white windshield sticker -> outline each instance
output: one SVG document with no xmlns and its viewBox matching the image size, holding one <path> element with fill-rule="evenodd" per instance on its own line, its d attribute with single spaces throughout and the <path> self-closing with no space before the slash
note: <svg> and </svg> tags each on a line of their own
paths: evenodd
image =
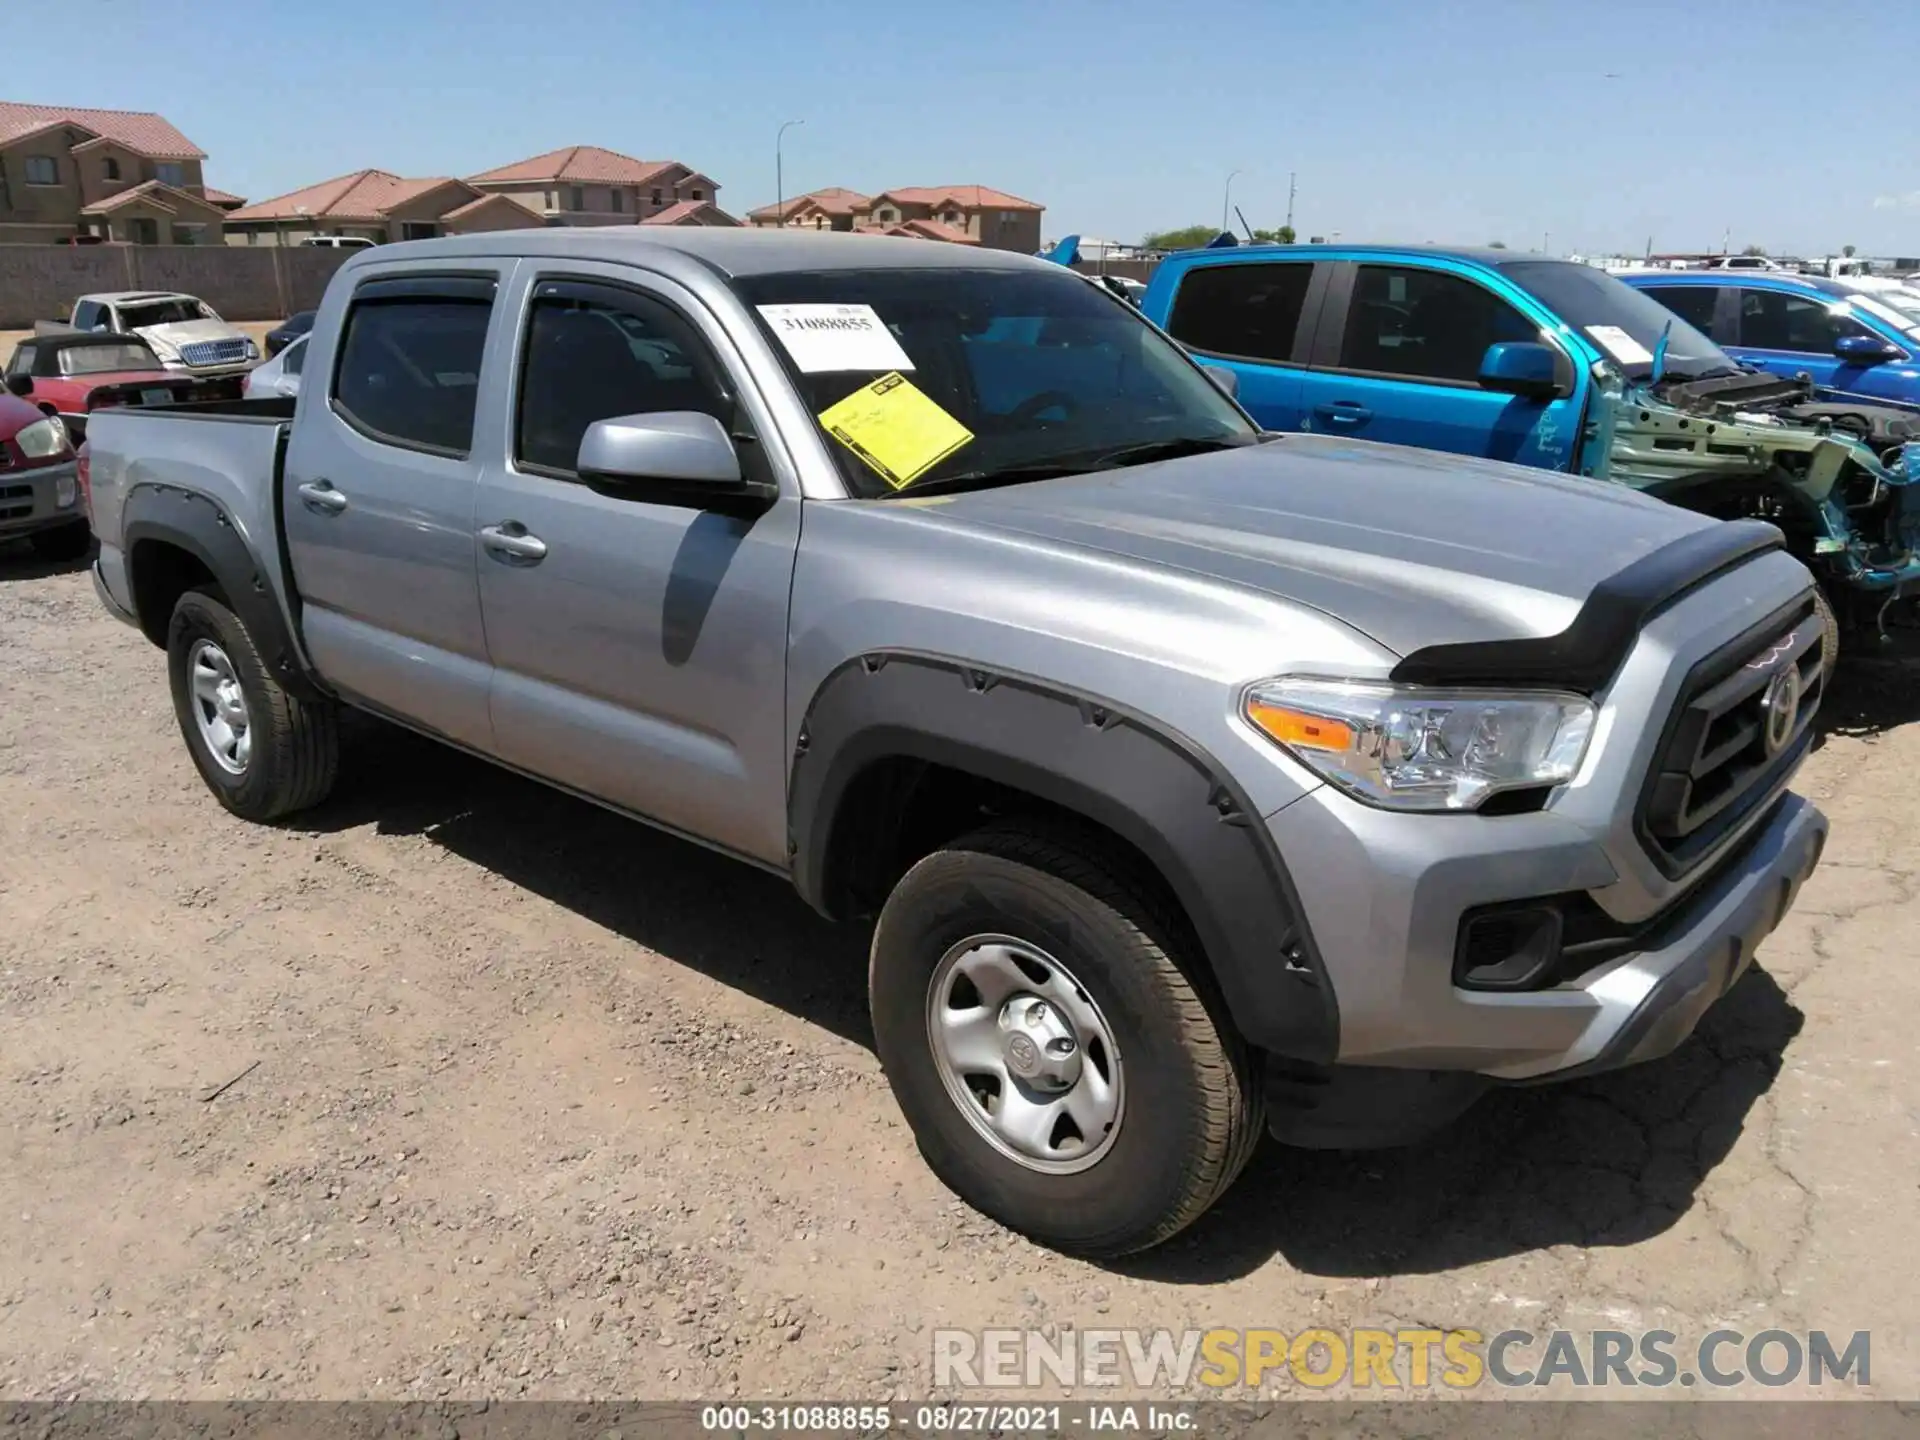
<svg viewBox="0 0 1920 1440">
<path fill-rule="evenodd" d="M 869 305 L 803 304 L 759 305 L 759 309 L 802 372 L 871 371 L 882 372 L 911 371 L 915 368 L 895 337 Z"/>
<path fill-rule="evenodd" d="M 1648 363 L 1653 359 L 1652 353 L 1619 326 L 1586 326 L 1590 337 L 1597 343 L 1616 361 L 1624 365 Z"/>
</svg>

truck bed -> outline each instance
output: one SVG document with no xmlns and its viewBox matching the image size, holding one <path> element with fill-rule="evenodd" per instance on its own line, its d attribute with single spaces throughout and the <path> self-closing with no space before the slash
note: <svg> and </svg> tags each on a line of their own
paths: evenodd
<svg viewBox="0 0 1920 1440">
<path fill-rule="evenodd" d="M 277 493 L 284 449 L 295 401 L 281 396 L 146 407 L 111 408 L 91 414 L 87 431 L 92 523 L 100 545 L 100 577 L 116 601 L 127 607 L 132 600 L 126 572 L 128 502 L 144 490 L 140 504 L 183 492 L 213 503 L 255 556 L 280 608 L 289 614 Z"/>
</svg>

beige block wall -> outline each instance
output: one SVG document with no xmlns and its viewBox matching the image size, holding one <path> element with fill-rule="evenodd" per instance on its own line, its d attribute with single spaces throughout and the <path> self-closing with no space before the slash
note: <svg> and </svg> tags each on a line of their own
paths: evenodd
<svg viewBox="0 0 1920 1440">
<path fill-rule="evenodd" d="M 230 321 L 273 320 L 316 306 L 331 275 L 357 252 L 332 248 L 121 246 L 59 247 L 51 245 L 0 247 L 0 328 L 27 328 L 37 320 L 67 318 L 74 300 L 82 294 L 133 289 L 178 290 L 197 295 Z"/>
</svg>

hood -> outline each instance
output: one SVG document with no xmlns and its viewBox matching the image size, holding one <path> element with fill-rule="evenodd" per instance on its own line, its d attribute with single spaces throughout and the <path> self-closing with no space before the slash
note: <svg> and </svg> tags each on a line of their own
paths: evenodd
<svg viewBox="0 0 1920 1440">
<path fill-rule="evenodd" d="M 1291 435 L 1270 442 L 1204 456 L 924 501 L 947 518 L 1156 566 L 1171 567 L 1326 612 L 1401 656 L 1430 645 L 1549 636 L 1564 631 L 1597 585 L 1652 551 L 1715 523 L 1616 485 L 1500 463 L 1356 440 Z"/>
<path fill-rule="evenodd" d="M 148 342 L 157 352 L 176 353 L 181 346 L 189 343 L 236 338 L 244 338 L 243 333 L 224 320 L 202 319 L 161 325 L 138 327 L 132 333 Z"/>
<path fill-rule="evenodd" d="M 4 390 L 0 390 L 0 441 L 9 440 L 23 428 L 44 418 L 43 413 L 37 406 Z"/>
</svg>

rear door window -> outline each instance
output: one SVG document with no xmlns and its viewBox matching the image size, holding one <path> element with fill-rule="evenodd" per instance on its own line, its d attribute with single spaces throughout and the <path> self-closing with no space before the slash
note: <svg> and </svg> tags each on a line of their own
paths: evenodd
<svg viewBox="0 0 1920 1440">
<path fill-rule="evenodd" d="M 1678 316 L 1705 334 L 1712 335 L 1714 328 L 1714 315 L 1721 287 L 1704 285 L 1651 285 L 1642 288 L 1650 295 Z"/>
<path fill-rule="evenodd" d="M 1220 356 L 1278 363 L 1292 363 L 1313 267 L 1309 261 L 1274 263 L 1238 263 L 1195 268 L 1179 283 L 1167 325 L 1168 332 L 1190 349 Z"/>
<path fill-rule="evenodd" d="M 1345 371 L 1476 386 L 1485 352 L 1495 342 L 1539 341 L 1538 327 L 1482 285 L 1447 272 L 1388 265 L 1358 266 L 1337 367 Z"/>
<path fill-rule="evenodd" d="M 431 281 L 372 282 L 357 292 L 344 324 L 334 377 L 333 406 L 343 419 L 369 438 L 387 444 L 459 457 L 470 451 L 485 341 L 492 310 L 492 280 L 459 282 L 436 289 Z"/>
</svg>

